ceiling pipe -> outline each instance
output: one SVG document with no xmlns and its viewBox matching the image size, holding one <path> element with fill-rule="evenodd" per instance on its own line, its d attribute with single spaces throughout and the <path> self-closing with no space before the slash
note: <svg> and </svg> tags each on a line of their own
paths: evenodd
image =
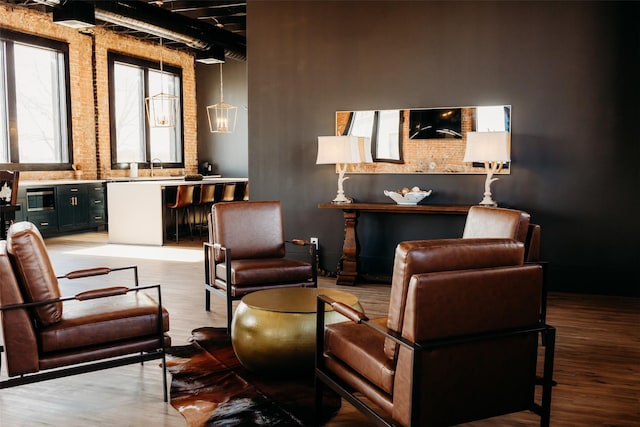
<svg viewBox="0 0 640 427">
<path fill-rule="evenodd" d="M 95 1 L 96 13 L 96 19 L 156 35 L 168 39 L 183 43 L 195 50 L 208 50 L 215 46 L 220 46 L 227 51 L 231 51 L 242 58 L 246 58 L 246 39 L 241 36 L 207 23 L 196 20 L 190 19 L 182 15 L 142 1 Z"/>
<path fill-rule="evenodd" d="M 224 48 L 225 54 L 234 59 L 241 60 L 246 60 L 246 38 L 209 24 L 192 20 L 181 15 L 140 1 L 89 1 L 95 8 L 95 19 L 181 43 L 198 52 L 216 51 L 216 46 Z M 71 2 L 70 0 L 31 0 L 37 3 L 56 8 Z M 79 0 L 73 1 L 80 4 Z"/>
<path fill-rule="evenodd" d="M 95 17 L 100 20 L 135 30 L 148 33 L 160 37 L 177 42 L 183 43 L 189 47 L 200 50 L 206 50 L 211 47 L 210 43 L 179 33 L 175 31 L 152 24 L 132 18 L 96 8 L 95 13 Z"/>
<path fill-rule="evenodd" d="M 59 6 L 61 2 L 60 0 L 33 0 L 34 3 L 42 4 L 46 6 L 55 7 Z"/>
</svg>

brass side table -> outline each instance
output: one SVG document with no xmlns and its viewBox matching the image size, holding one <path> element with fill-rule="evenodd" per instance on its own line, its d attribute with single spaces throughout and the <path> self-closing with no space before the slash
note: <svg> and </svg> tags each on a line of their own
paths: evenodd
<svg viewBox="0 0 640 427">
<path fill-rule="evenodd" d="M 236 309 L 232 322 L 231 331 L 232 344 L 237 357 L 244 367 L 257 373 L 279 376 L 313 372 L 316 340 L 316 313 L 317 295 L 321 293 L 361 311 L 362 307 L 355 295 L 340 290 L 316 288 L 283 288 L 257 291 L 244 296 Z M 337 313 L 330 307 L 325 305 L 325 322 L 329 324 L 348 320 L 343 316 Z"/>
</svg>

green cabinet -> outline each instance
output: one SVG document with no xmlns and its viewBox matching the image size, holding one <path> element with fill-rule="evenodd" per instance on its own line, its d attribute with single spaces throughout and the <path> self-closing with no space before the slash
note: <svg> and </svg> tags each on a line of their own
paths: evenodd
<svg viewBox="0 0 640 427">
<path fill-rule="evenodd" d="M 106 226 L 107 221 L 106 216 L 106 208 L 105 185 L 101 183 L 87 185 L 88 189 L 89 220 L 90 226 L 103 230 Z"/>
<path fill-rule="evenodd" d="M 46 236 L 58 233 L 58 222 L 57 213 L 54 211 L 43 211 L 39 212 L 35 212 L 27 213 L 27 218 L 24 219 L 36 225 L 42 235 Z"/>
<path fill-rule="evenodd" d="M 89 222 L 88 184 L 74 184 L 72 185 L 58 185 L 56 189 L 56 209 L 58 216 L 58 227 L 60 232 L 71 231 L 88 228 Z"/>
<path fill-rule="evenodd" d="M 82 182 L 67 184 L 56 184 L 49 181 L 48 183 L 19 186 L 18 201 L 22 208 L 16 215 L 15 221 L 25 220 L 34 223 L 44 236 L 48 236 L 73 232 L 93 230 L 103 230 L 107 227 L 105 186 L 103 182 Z"/>
</svg>

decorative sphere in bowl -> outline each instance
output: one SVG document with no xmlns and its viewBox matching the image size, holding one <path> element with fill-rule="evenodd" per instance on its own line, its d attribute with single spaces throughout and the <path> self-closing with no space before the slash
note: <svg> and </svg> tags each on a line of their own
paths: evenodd
<svg viewBox="0 0 640 427">
<path fill-rule="evenodd" d="M 389 197 L 393 200 L 399 205 L 416 205 L 425 198 L 429 196 L 432 192 L 432 190 L 425 191 L 415 187 L 409 191 L 394 191 L 384 190 L 384 194 Z"/>
</svg>

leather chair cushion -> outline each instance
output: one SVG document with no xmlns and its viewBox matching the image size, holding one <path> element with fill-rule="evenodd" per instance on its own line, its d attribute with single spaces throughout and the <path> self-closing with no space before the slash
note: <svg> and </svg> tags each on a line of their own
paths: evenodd
<svg viewBox="0 0 640 427">
<path fill-rule="evenodd" d="M 363 325 L 350 322 L 342 322 L 326 325 L 325 331 L 325 352 L 327 357 L 338 359 L 389 395 L 392 395 L 395 370 L 394 362 L 384 354 L 384 336 Z M 386 319 L 374 320 L 384 326 Z"/>
<path fill-rule="evenodd" d="M 70 351 L 42 354 L 40 360 L 40 369 L 51 369 L 70 365 L 80 363 L 90 362 L 111 357 L 115 357 L 140 352 L 155 351 L 159 348 L 158 337 L 146 336 L 116 343 L 109 343 L 104 345 L 84 348 Z M 167 348 L 171 346 L 171 337 L 165 333 L 164 338 L 164 347 Z"/>
<path fill-rule="evenodd" d="M 402 335 L 412 342 L 467 335 L 534 325 L 538 322 L 540 314 L 542 285 L 542 267 L 537 264 L 420 274 L 414 275 L 409 286 Z"/>
<path fill-rule="evenodd" d="M 213 232 L 213 243 L 217 243 L 224 247 L 232 249 L 231 259 L 260 258 L 281 258 L 285 256 L 284 235 L 284 230 L 282 218 L 282 207 L 279 201 L 260 201 L 258 202 L 223 202 L 214 204 L 211 209 Z M 224 253 L 216 251 L 216 261 L 221 263 L 224 259 Z"/>
<path fill-rule="evenodd" d="M 453 270 L 459 270 L 514 265 L 519 265 L 523 263 L 524 253 L 524 244 L 512 239 L 490 238 L 481 238 L 469 239 L 443 239 L 408 241 L 399 243 L 395 253 L 387 328 L 402 333 L 408 285 L 413 275 L 423 273 Z M 385 352 L 389 358 L 394 358 L 398 347 L 389 339 L 385 343 Z"/>
<path fill-rule="evenodd" d="M 158 306 L 156 301 L 148 295 L 142 292 L 130 292 L 124 295 L 80 301 L 74 300 L 64 302 L 64 311 L 61 321 L 42 330 L 40 334 L 41 349 L 42 353 L 52 353 L 80 349 L 112 343 L 116 343 L 137 338 L 159 336 L 158 325 Z M 163 328 L 165 332 L 169 330 L 169 319 L 167 311 L 163 311 Z"/>
<path fill-rule="evenodd" d="M 6 368 L 9 376 L 19 375 L 38 371 L 38 351 L 36 338 L 28 311 L 24 309 L 4 310 L 0 315 L 2 322 L 2 332 L 6 353 Z M 0 305 L 5 306 L 13 304 L 20 304 L 24 302 L 17 283 L 6 249 L 6 241 L 0 241 Z"/>
<path fill-rule="evenodd" d="M 57 279 L 49 258 L 42 236 L 34 224 L 25 221 L 12 224 L 7 233 L 7 249 L 17 270 L 18 278 L 26 302 L 34 302 L 55 299 L 61 296 Z M 49 326 L 60 321 L 62 314 L 62 303 L 56 302 L 37 307 L 34 311 L 39 326 Z"/>
<path fill-rule="evenodd" d="M 267 259 L 250 259 L 232 260 L 231 283 L 236 287 L 245 287 L 260 284 L 304 282 L 313 278 L 313 273 L 312 266 L 308 263 L 296 260 L 285 258 L 271 258 Z M 216 265 L 216 276 L 222 280 L 226 280 L 226 263 L 221 263 Z"/>
<path fill-rule="evenodd" d="M 472 206 L 469 211 L 467 216 L 462 238 L 483 238 L 487 237 L 500 238 L 512 238 L 524 243 L 527 237 L 528 228 L 530 220 L 530 215 L 523 211 L 511 209 L 493 207 L 477 206 Z"/>
<path fill-rule="evenodd" d="M 284 232 L 281 205 L 279 201 L 259 201 L 245 202 L 240 201 L 236 202 L 223 202 L 214 204 L 212 208 L 212 242 L 232 250 L 231 259 L 266 258 L 281 258 L 285 256 Z M 224 252 L 215 250 L 216 262 L 224 261 Z"/>
</svg>

